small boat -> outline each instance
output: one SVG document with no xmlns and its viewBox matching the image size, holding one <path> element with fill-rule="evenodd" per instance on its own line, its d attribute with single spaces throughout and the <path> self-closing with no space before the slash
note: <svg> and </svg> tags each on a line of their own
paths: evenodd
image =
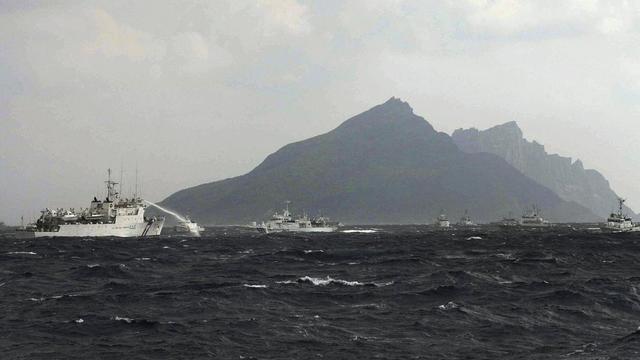
<svg viewBox="0 0 640 360">
<path fill-rule="evenodd" d="M 463 217 L 461 217 L 457 224 L 459 226 L 474 226 L 475 224 L 468 215 L 468 213 L 466 209 Z"/>
<path fill-rule="evenodd" d="M 179 222 L 174 228 L 176 233 L 187 234 L 191 236 L 200 236 L 200 232 L 204 231 L 204 228 L 200 226 L 189 218 L 187 215 L 184 220 Z"/>
<path fill-rule="evenodd" d="M 438 217 L 434 225 L 439 228 L 449 228 L 450 226 L 450 222 L 448 219 L 447 215 L 446 215 L 443 210 L 440 215 Z"/>
<path fill-rule="evenodd" d="M 499 226 L 505 228 L 516 227 L 520 225 L 520 223 L 517 219 L 513 217 L 511 211 L 508 216 L 509 217 L 505 217 L 499 222 Z"/>
</svg>

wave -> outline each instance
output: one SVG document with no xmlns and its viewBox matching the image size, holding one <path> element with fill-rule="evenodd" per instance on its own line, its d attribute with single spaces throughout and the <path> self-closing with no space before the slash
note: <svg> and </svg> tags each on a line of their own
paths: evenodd
<svg viewBox="0 0 640 360">
<path fill-rule="evenodd" d="M 439 304 L 438 309 L 443 310 L 449 310 L 456 309 L 460 307 L 459 305 L 452 301 L 450 301 L 446 304 L 440 305 Z"/>
<path fill-rule="evenodd" d="M 159 324 L 157 321 L 148 320 L 144 319 L 139 320 L 131 318 L 126 317 L 114 316 L 111 320 L 122 322 L 127 324 L 138 325 L 136 326 L 147 327 L 151 327 L 155 326 Z"/>
<path fill-rule="evenodd" d="M 118 321 L 123 321 L 127 323 L 131 323 L 135 320 L 131 318 L 115 316 L 113 319 L 113 320 Z"/>
<path fill-rule="evenodd" d="M 283 284 L 309 283 L 315 286 L 339 285 L 344 286 L 365 286 L 382 287 L 389 286 L 395 283 L 392 281 L 379 283 L 373 282 L 369 282 L 351 281 L 340 279 L 335 279 L 329 276 L 322 278 L 312 277 L 308 276 L 304 276 L 294 281 L 290 280 L 276 282 L 278 283 Z"/>
<path fill-rule="evenodd" d="M 243 284 L 244 287 L 251 288 L 267 288 L 267 285 L 257 284 Z"/>
</svg>

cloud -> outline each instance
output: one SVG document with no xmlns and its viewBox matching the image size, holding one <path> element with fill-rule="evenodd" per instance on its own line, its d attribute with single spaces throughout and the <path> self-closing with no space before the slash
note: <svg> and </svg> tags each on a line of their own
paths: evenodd
<svg viewBox="0 0 640 360">
<path fill-rule="evenodd" d="M 179 73 L 194 74 L 200 74 L 205 73 L 212 69 L 223 67 L 231 64 L 232 58 L 231 54 L 217 44 L 209 42 L 205 38 L 200 32 L 190 31 L 177 34 L 172 37 L 170 43 L 170 58 L 168 62 L 175 61 L 176 69 Z"/>
<path fill-rule="evenodd" d="M 263 11 L 266 16 L 265 29 L 269 32 L 273 32 L 268 35 L 276 35 L 279 31 L 284 31 L 290 34 L 297 35 L 303 35 L 308 34 L 311 30 L 309 19 L 308 7 L 300 3 L 296 0 L 281 0 L 277 1 L 265 0 L 260 0 L 256 3 L 258 8 Z"/>
<path fill-rule="evenodd" d="M 633 23 L 638 21 L 638 5 L 626 1 L 614 2 L 594 0 L 532 1 L 504 0 L 468 0 L 460 2 L 451 2 L 452 8 L 464 12 L 469 33 L 478 36 L 492 36 L 507 37 L 533 35 L 535 39 L 556 37 L 569 35 L 573 36 L 594 33 L 600 33 L 607 34 L 630 31 Z"/>
<path fill-rule="evenodd" d="M 162 42 L 150 34 L 134 28 L 128 25 L 117 22 L 109 13 L 102 9 L 94 9 L 91 23 L 95 24 L 95 38 L 88 43 L 84 48 L 87 54 L 92 55 L 102 55 L 108 57 L 118 57 L 122 56 L 134 61 L 138 61 L 147 60 L 156 62 L 161 60 L 164 56 L 166 47 Z"/>
</svg>

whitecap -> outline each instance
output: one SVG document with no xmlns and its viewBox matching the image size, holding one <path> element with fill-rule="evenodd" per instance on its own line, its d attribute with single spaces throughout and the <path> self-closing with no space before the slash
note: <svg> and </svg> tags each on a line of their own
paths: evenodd
<svg viewBox="0 0 640 360">
<path fill-rule="evenodd" d="M 456 309 L 460 306 L 457 304 L 452 301 L 451 301 L 446 304 L 437 306 L 439 307 L 437 308 L 441 310 L 447 310 Z"/>
<path fill-rule="evenodd" d="M 17 251 L 13 252 L 9 252 L 6 254 L 17 255 L 37 255 L 37 253 L 33 252 L 20 251 Z"/>
<path fill-rule="evenodd" d="M 87 267 L 90 268 L 98 267 L 101 265 L 99 264 L 88 264 Z"/>
<path fill-rule="evenodd" d="M 365 283 L 358 281 L 352 281 L 340 279 L 335 279 L 329 276 L 322 278 L 313 277 L 307 276 L 299 278 L 295 281 L 289 280 L 275 282 L 281 284 L 311 283 L 316 286 L 325 286 L 333 284 L 341 285 L 346 286 L 368 286 L 383 287 L 388 286 L 394 284 L 394 281 L 384 282 L 379 283 L 373 282 Z"/>
<path fill-rule="evenodd" d="M 299 282 L 310 282 L 314 285 L 319 286 L 325 286 L 331 284 L 337 284 L 347 286 L 362 286 L 366 284 L 357 281 L 351 281 L 340 279 L 335 279 L 328 276 L 325 278 L 317 278 L 306 276 L 298 279 Z"/>
<path fill-rule="evenodd" d="M 304 250 L 305 255 L 306 254 L 313 253 L 324 253 L 324 250 Z"/>
<path fill-rule="evenodd" d="M 141 258 L 135 258 L 135 260 L 142 261 L 148 261 L 151 259 L 147 257 L 143 257 Z"/>
<path fill-rule="evenodd" d="M 482 237 L 478 236 L 473 236 L 466 238 L 466 240 L 482 240 Z"/>
<path fill-rule="evenodd" d="M 73 321 L 79 324 L 83 323 L 85 321 L 81 318 L 77 319 Z"/>
<path fill-rule="evenodd" d="M 124 317 L 114 316 L 116 317 L 112 318 L 113 320 L 118 321 L 123 321 L 127 323 L 130 323 L 134 321 L 134 320 L 130 318 Z"/>
<path fill-rule="evenodd" d="M 507 260 L 514 260 L 515 258 L 513 254 L 509 253 L 497 253 L 496 256 Z"/>
<path fill-rule="evenodd" d="M 244 287 L 251 288 L 267 288 L 267 285 L 257 284 L 243 284 Z"/>
<path fill-rule="evenodd" d="M 345 233 L 375 233 L 378 231 L 374 229 L 354 229 L 352 230 L 343 230 L 340 232 Z"/>
<path fill-rule="evenodd" d="M 325 286 L 333 283 L 338 284 L 349 286 L 359 286 L 364 285 L 357 281 L 350 281 L 339 279 L 334 279 L 328 276 L 325 278 L 317 278 L 306 276 L 299 279 L 300 282 L 310 282 L 314 285 L 319 286 Z"/>
</svg>

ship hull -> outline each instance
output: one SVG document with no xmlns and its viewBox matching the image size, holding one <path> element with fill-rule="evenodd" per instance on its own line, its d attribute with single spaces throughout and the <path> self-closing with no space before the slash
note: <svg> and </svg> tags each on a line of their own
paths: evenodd
<svg viewBox="0 0 640 360">
<path fill-rule="evenodd" d="M 304 228 L 282 227 L 271 227 L 273 228 L 265 227 L 256 227 L 257 231 L 263 233 L 269 233 L 288 232 L 311 233 L 324 233 L 333 232 L 337 231 L 338 227 L 310 227 Z"/>
<path fill-rule="evenodd" d="M 635 227 L 637 226 L 631 227 L 622 227 L 606 226 L 602 228 L 601 229 L 601 230 L 609 233 L 619 233 L 634 232 L 638 232 L 640 231 L 640 227 Z"/>
<path fill-rule="evenodd" d="M 525 224 L 520 224 L 516 226 L 527 228 L 544 228 L 549 227 L 552 225 L 549 223 L 541 223 L 529 224 L 523 223 Z"/>
<path fill-rule="evenodd" d="M 160 219 L 150 224 L 149 223 L 117 224 L 70 224 L 60 225 L 59 231 L 20 231 L 16 232 L 16 237 L 21 238 L 59 237 L 121 237 L 123 238 L 149 236 L 160 236 L 164 223 L 164 219 Z"/>
</svg>

